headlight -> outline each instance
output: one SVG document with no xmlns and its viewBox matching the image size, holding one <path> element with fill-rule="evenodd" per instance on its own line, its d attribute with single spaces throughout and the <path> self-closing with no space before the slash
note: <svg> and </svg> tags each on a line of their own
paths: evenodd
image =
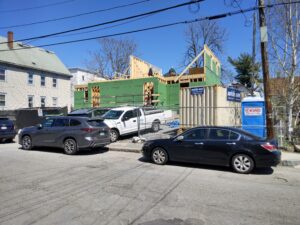
<svg viewBox="0 0 300 225">
<path fill-rule="evenodd" d="M 19 135 L 22 131 L 22 129 L 19 129 L 18 132 Z"/>
</svg>

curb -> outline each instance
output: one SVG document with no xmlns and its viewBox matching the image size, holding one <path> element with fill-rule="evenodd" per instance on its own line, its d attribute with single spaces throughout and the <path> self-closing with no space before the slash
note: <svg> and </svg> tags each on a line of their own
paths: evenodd
<svg viewBox="0 0 300 225">
<path fill-rule="evenodd" d="M 300 165 L 300 161 L 294 160 L 282 160 L 279 165 L 279 166 L 294 167 Z"/>
<path fill-rule="evenodd" d="M 126 148 L 112 147 L 108 147 L 109 149 L 109 151 L 115 151 L 122 152 L 137 153 L 141 153 L 141 150 L 139 149 Z"/>
</svg>

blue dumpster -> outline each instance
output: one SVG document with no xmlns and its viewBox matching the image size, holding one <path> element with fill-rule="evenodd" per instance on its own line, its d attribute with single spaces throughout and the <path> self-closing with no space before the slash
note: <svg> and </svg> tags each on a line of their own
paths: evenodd
<svg viewBox="0 0 300 225">
<path fill-rule="evenodd" d="M 257 136 L 262 137 L 266 137 L 266 123 L 265 106 L 265 102 L 263 98 L 259 97 L 247 97 L 242 100 L 242 129 L 243 129 Z"/>
</svg>

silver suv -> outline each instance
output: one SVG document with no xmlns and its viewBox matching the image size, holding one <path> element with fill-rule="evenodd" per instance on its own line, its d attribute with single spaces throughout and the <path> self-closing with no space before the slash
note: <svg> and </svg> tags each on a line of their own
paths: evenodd
<svg viewBox="0 0 300 225">
<path fill-rule="evenodd" d="M 28 127 L 24 128 L 19 131 L 19 143 L 24 150 L 29 150 L 34 147 L 40 146 L 49 147 L 54 147 L 63 148 L 65 153 L 71 155 L 76 153 L 80 149 L 93 148 L 98 147 L 102 147 L 110 143 L 110 131 L 103 121 L 98 119 L 92 119 L 80 117 L 65 116 L 63 117 L 50 117 L 45 120 L 40 124 L 36 126 Z"/>
</svg>

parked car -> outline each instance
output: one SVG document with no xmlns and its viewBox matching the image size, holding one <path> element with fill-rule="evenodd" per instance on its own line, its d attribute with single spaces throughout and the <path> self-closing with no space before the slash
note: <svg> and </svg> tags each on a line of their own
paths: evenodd
<svg viewBox="0 0 300 225">
<path fill-rule="evenodd" d="M 78 109 L 71 112 L 67 115 L 72 116 L 86 117 L 93 118 L 101 118 L 105 113 L 111 109 L 112 108 L 84 108 L 82 109 Z"/>
<path fill-rule="evenodd" d="M 143 155 L 146 159 L 151 159 L 154 163 L 162 165 L 170 161 L 176 161 L 189 162 L 213 165 L 230 166 L 238 173 L 249 173 L 256 167 L 268 167 L 275 166 L 281 161 L 281 153 L 274 141 L 269 141 L 251 134 L 243 130 L 234 128 L 222 127 L 198 127 L 189 130 L 173 138 L 148 141 L 144 143 L 142 151 Z"/>
<path fill-rule="evenodd" d="M 56 147 L 63 148 L 65 153 L 71 155 L 76 153 L 79 149 L 99 147 L 102 147 L 110 143 L 110 135 L 109 128 L 103 122 L 103 120 L 96 119 L 92 119 L 81 117 L 77 117 L 65 116 L 63 117 L 50 117 L 44 120 L 43 123 L 36 126 L 28 127 L 24 128 L 19 131 L 19 143 L 24 150 L 29 150 L 34 147 L 38 146 L 51 147 Z"/>
<path fill-rule="evenodd" d="M 6 141 L 11 142 L 12 142 L 16 135 L 16 131 L 15 130 L 13 121 L 8 118 L 0 118 L 0 142 Z"/>
<path fill-rule="evenodd" d="M 166 111 L 158 110 L 146 109 L 134 107 L 120 107 L 112 109 L 103 115 L 104 122 L 107 124 L 110 129 L 111 135 L 111 142 L 114 142 L 118 140 L 119 136 L 125 135 L 138 132 L 138 114 L 140 121 L 140 130 L 144 130 L 150 128 L 155 132 L 159 131 L 160 127 L 160 123 L 172 114 L 170 110 Z"/>
</svg>

